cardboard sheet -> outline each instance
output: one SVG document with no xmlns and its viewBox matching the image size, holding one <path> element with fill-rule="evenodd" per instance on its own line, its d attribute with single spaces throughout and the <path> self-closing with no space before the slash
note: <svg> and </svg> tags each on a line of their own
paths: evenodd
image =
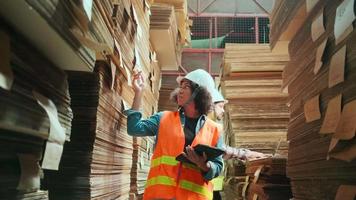
<svg viewBox="0 0 356 200">
<path fill-rule="evenodd" d="M 116 77 L 115 79 L 116 75 L 116 65 L 111 61 L 110 60 L 111 75 L 111 84 L 110 88 L 111 90 L 114 88 Z"/>
<path fill-rule="evenodd" d="M 307 123 L 310 122 L 320 119 L 321 115 L 320 112 L 319 99 L 319 95 L 316 96 L 306 101 L 304 105 L 304 113 L 306 120 Z"/>
<path fill-rule="evenodd" d="M 119 43 L 115 40 L 117 39 L 114 39 L 114 49 L 118 52 L 118 56 L 117 54 L 115 55 L 119 57 L 119 65 L 122 69 L 124 67 L 123 64 L 123 57 Z"/>
<path fill-rule="evenodd" d="M 315 75 L 317 74 L 322 66 L 323 62 L 322 61 L 322 56 L 324 52 L 326 46 L 327 40 L 326 38 L 319 46 L 316 52 L 315 63 L 314 69 L 313 71 Z"/>
<path fill-rule="evenodd" d="M 323 12 L 315 19 L 314 20 L 311 26 L 311 28 L 312 40 L 315 41 L 325 32 L 325 30 L 323 22 Z"/>
<path fill-rule="evenodd" d="M 350 162 L 356 159 L 356 144 L 351 144 L 351 145 L 347 147 L 340 151 L 330 153 L 329 156 L 336 159 L 345 161 Z"/>
<path fill-rule="evenodd" d="M 335 200 L 354 200 L 356 197 L 356 185 L 340 185 L 337 191 L 335 198 Z"/>
<path fill-rule="evenodd" d="M 329 68 L 329 77 L 328 84 L 329 88 L 330 88 L 344 81 L 345 60 L 346 54 L 346 45 L 344 45 L 341 49 L 332 56 Z"/>
<path fill-rule="evenodd" d="M 54 170 L 58 170 L 61 158 L 63 151 L 63 145 L 54 142 L 48 141 L 47 140 L 46 147 L 42 163 L 42 168 L 45 169 Z"/>
<path fill-rule="evenodd" d="M 306 7 L 308 14 L 310 12 L 319 1 L 320 0 L 306 0 Z"/>
<path fill-rule="evenodd" d="M 333 133 L 335 132 L 340 118 L 341 112 L 341 104 L 342 96 L 343 95 L 339 94 L 328 102 L 328 104 L 326 112 L 320 131 L 321 134 L 328 134 Z"/>
<path fill-rule="evenodd" d="M 356 100 L 353 101 L 348 103 L 343 107 L 343 108 L 340 120 L 336 129 L 336 131 L 333 137 L 336 138 L 343 140 L 347 140 L 351 139 L 355 136 L 356 126 Z"/>
<path fill-rule="evenodd" d="M 125 68 L 124 66 L 126 74 L 127 80 L 128 87 L 129 85 L 131 88 L 132 84 L 132 79 L 131 75 L 132 77 L 130 70 L 129 71 L 128 67 L 125 66 Z"/>
</svg>

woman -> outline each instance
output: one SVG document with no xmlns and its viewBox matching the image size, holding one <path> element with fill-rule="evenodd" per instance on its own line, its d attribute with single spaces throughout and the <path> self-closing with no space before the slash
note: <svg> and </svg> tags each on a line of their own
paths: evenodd
<svg viewBox="0 0 356 200">
<path fill-rule="evenodd" d="M 206 117 L 211 108 L 212 102 L 210 92 L 214 87 L 214 82 L 211 76 L 204 70 L 198 69 L 187 74 L 183 79 L 179 81 L 180 87 L 177 99 L 180 109 L 174 112 L 166 111 L 157 113 L 147 119 L 141 119 L 142 115 L 138 110 L 140 109 L 144 85 L 143 76 L 139 73 L 133 78 L 133 86 L 135 94 L 132 109 L 126 111 L 128 122 L 128 134 L 134 136 L 156 136 L 156 142 L 144 195 L 144 200 L 161 199 L 190 200 L 201 200 L 212 199 L 212 185 L 209 181 L 219 175 L 223 167 L 223 162 L 221 156 L 208 161 L 205 154 L 201 155 L 196 154 L 193 147 L 198 144 L 203 144 L 216 147 L 221 148 L 223 144 L 222 137 L 219 133 L 216 123 Z M 180 162 L 174 159 L 182 153 L 194 164 L 189 164 Z"/>
</svg>

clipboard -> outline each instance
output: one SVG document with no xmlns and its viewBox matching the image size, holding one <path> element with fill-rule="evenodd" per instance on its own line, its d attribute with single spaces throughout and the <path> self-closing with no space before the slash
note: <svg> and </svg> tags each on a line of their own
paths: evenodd
<svg viewBox="0 0 356 200">
<path fill-rule="evenodd" d="M 193 148 L 198 155 L 202 156 L 204 152 L 207 156 L 207 160 L 209 161 L 212 160 L 217 157 L 223 154 L 224 154 L 225 151 L 221 149 L 214 147 L 209 146 L 207 145 L 199 144 L 193 147 Z M 193 164 L 192 162 L 185 157 L 183 153 L 180 153 L 176 158 L 177 161 L 184 162 L 188 163 Z"/>
</svg>

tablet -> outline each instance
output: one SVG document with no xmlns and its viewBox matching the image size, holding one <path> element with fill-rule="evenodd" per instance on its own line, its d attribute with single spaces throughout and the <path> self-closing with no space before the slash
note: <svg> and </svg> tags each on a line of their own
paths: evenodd
<svg viewBox="0 0 356 200">
<path fill-rule="evenodd" d="M 207 145 L 199 144 L 193 147 L 193 148 L 198 155 L 203 155 L 203 153 L 204 151 L 207 156 L 207 159 L 208 161 L 213 159 L 223 154 L 225 151 L 221 149 L 215 147 L 209 146 Z M 181 162 L 185 162 L 193 164 L 193 163 L 186 158 L 182 152 L 181 154 L 176 157 L 176 161 L 177 160 Z"/>
</svg>

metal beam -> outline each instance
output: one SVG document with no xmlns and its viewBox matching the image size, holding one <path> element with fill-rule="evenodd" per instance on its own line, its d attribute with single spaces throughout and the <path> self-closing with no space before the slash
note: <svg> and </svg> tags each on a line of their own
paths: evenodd
<svg viewBox="0 0 356 200">
<path fill-rule="evenodd" d="M 183 53 L 210 53 L 208 52 L 217 53 L 223 53 L 224 51 L 224 49 L 223 48 L 219 48 L 205 49 L 188 48 L 187 48 L 184 48 L 183 51 Z"/>
<path fill-rule="evenodd" d="M 179 68 L 181 68 L 184 73 L 187 74 L 188 72 L 184 67 L 180 65 Z"/>
<path fill-rule="evenodd" d="M 197 12 L 196 13 L 198 17 L 200 13 L 200 0 L 197 0 Z"/>
<path fill-rule="evenodd" d="M 265 14 L 248 13 L 241 13 L 237 14 L 231 13 L 208 13 L 194 14 L 190 13 L 189 16 L 190 17 L 198 17 L 196 16 L 203 17 L 239 17 L 243 18 L 252 17 L 269 17 L 269 15 Z"/>
<path fill-rule="evenodd" d="M 270 14 L 257 0 L 253 0 L 253 1 L 262 11 L 268 15 Z"/>
<path fill-rule="evenodd" d="M 211 1 L 210 4 L 209 2 L 207 6 L 204 7 L 206 8 L 204 8 L 200 11 L 200 15 L 202 13 L 207 9 L 215 2 L 217 1 L 215 0 Z"/>
<path fill-rule="evenodd" d="M 260 18 L 256 17 L 255 18 L 255 43 L 258 44 L 259 42 L 259 24 L 258 19 Z"/>
<path fill-rule="evenodd" d="M 188 3 L 188 9 L 190 10 L 195 14 L 197 14 L 197 11 L 193 8 L 191 6 L 190 7 Z"/>
</svg>

